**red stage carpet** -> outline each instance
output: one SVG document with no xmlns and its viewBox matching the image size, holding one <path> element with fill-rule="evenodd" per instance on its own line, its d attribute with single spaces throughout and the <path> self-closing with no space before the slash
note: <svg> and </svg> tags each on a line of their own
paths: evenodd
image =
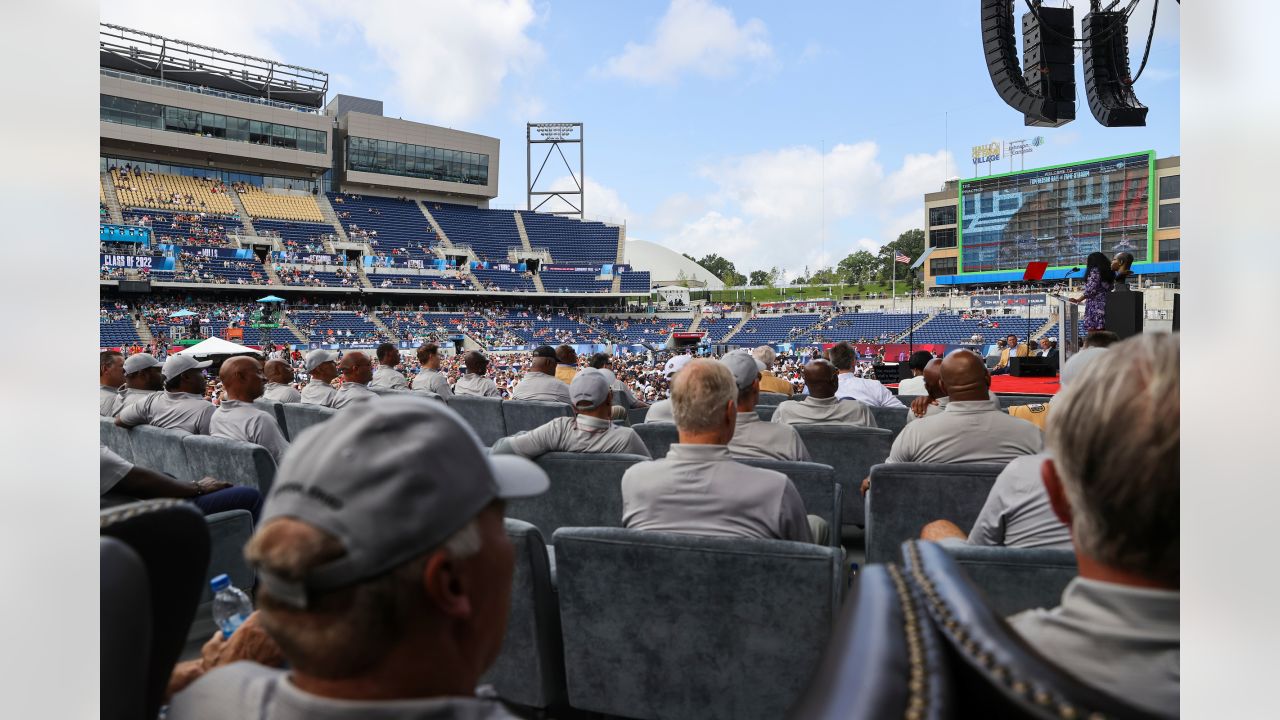
<svg viewBox="0 0 1280 720">
<path fill-rule="evenodd" d="M 992 377 L 991 389 L 997 393 L 1034 394 L 1056 394 L 1060 388 L 1057 376 L 1049 377 L 1016 377 L 1009 375 L 997 375 Z"/>
</svg>

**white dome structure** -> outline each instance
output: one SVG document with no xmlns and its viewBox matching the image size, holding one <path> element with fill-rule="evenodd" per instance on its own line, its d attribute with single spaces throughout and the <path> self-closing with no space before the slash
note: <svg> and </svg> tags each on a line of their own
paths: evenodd
<svg viewBox="0 0 1280 720">
<path fill-rule="evenodd" d="M 628 239 L 625 245 L 625 261 L 638 271 L 648 271 L 653 287 L 674 284 L 682 280 L 695 281 L 695 287 L 721 291 L 726 285 L 705 268 L 685 257 L 680 253 L 662 245 L 646 241 Z"/>
</svg>

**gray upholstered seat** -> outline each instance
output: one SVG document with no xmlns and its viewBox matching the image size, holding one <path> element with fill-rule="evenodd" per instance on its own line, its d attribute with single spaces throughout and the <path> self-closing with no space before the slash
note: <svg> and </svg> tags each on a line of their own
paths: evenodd
<svg viewBox="0 0 1280 720">
<path fill-rule="evenodd" d="M 649 407 L 644 407 L 642 408 L 631 408 L 627 410 L 627 420 L 629 425 L 633 427 L 643 423 L 647 414 Z"/>
<path fill-rule="evenodd" d="M 291 442 L 295 442 L 304 431 L 329 419 L 336 413 L 334 409 L 319 405 L 299 403 L 284 403 L 283 407 Z"/>
<path fill-rule="evenodd" d="M 109 537 L 100 537 L 100 717 L 104 720 L 131 720 L 145 717 L 148 700 L 147 686 L 139 680 L 147 676 L 152 641 L 150 590 L 146 567 L 140 556 L 125 542 Z"/>
<path fill-rule="evenodd" d="M 674 423 L 660 422 L 662 423 L 644 423 L 633 425 L 633 429 L 638 435 L 654 459 L 664 458 L 672 444 L 678 443 L 678 430 Z"/>
<path fill-rule="evenodd" d="M 696 718 L 700 720 L 779 718 L 797 701 L 817 666 L 840 608 L 845 576 L 840 549 L 776 540 L 695 536 L 608 528 L 561 528 L 554 536 L 569 705 L 578 709 L 643 720 Z"/>
<path fill-rule="evenodd" d="M 181 430 L 160 428 L 149 425 L 140 425 L 130 429 L 130 440 L 133 451 L 133 463 L 152 470 L 167 473 L 180 480 L 189 481 L 204 477 L 191 467 L 182 443 L 183 439 L 191 435 Z"/>
<path fill-rule="evenodd" d="M 509 434 L 506 429 L 503 411 L 503 403 L 502 399 L 476 396 L 454 395 L 447 399 L 448 406 L 456 412 L 466 421 L 479 437 L 483 445 L 490 446 L 499 439 Z"/>
<path fill-rule="evenodd" d="M 871 486 L 866 497 L 866 563 L 889 562 L 896 560 L 899 547 L 905 541 L 918 537 L 923 526 L 934 520 L 943 519 L 952 521 L 967 533 L 971 528 L 988 496 L 995 479 L 1005 466 L 997 464 L 939 464 L 893 463 L 876 465 L 870 470 Z"/>
<path fill-rule="evenodd" d="M 284 409 L 284 403 L 264 398 L 259 398 L 253 401 L 256 406 L 271 414 L 275 418 L 282 433 L 286 439 L 291 439 Z"/>
<path fill-rule="evenodd" d="M 213 633 L 216 627 L 212 619 L 212 592 L 208 581 L 220 574 L 228 574 L 233 584 L 248 593 L 256 584 L 256 575 L 245 559 L 243 550 L 254 531 L 251 512 L 244 510 L 232 510 L 206 516 L 205 521 L 208 528 L 210 541 L 210 558 L 204 576 L 199 606 L 187 637 L 192 640 L 205 640 Z"/>
<path fill-rule="evenodd" d="M 1007 616 L 1031 608 L 1051 608 L 1058 605 L 1065 586 L 1078 574 L 1075 553 L 1069 549 L 1047 548 L 1024 548 L 944 543 L 940 544 L 985 596 L 991 608 L 1000 615 Z"/>
<path fill-rule="evenodd" d="M 134 460 L 130 433 L 128 429 L 115 426 L 115 418 L 99 416 L 100 424 L 100 442 L 125 459 L 130 461 Z"/>
<path fill-rule="evenodd" d="M 264 447 L 248 442 L 220 437 L 189 435 L 181 440 L 184 449 L 193 472 L 201 476 L 209 476 L 241 486 L 257 488 L 264 496 L 269 492 L 276 470 L 275 460 Z"/>
<path fill-rule="evenodd" d="M 412 395 L 412 390 L 375 387 L 370 386 L 369 389 L 376 394 L 382 396 L 407 395 Z M 426 398 L 426 396 L 419 393 L 418 396 Z"/>
<path fill-rule="evenodd" d="M 507 516 L 535 525 L 546 539 L 561 527 L 622 527 L 622 497 L 620 485 L 622 476 L 631 466 L 649 459 L 639 455 L 623 454 L 599 454 L 556 452 L 545 454 L 535 460 L 550 478 L 550 487 L 547 492 L 534 497 L 509 500 L 507 506 Z"/>
<path fill-rule="evenodd" d="M 776 406 L 782 402 L 788 400 L 792 396 L 779 393 L 761 391 L 759 394 L 758 404 Z"/>
<path fill-rule="evenodd" d="M 573 409 L 567 404 L 555 402 L 507 400 L 502 403 L 502 408 L 506 435 L 514 435 L 520 432 L 532 430 L 545 424 L 556 418 L 573 416 Z"/>
<path fill-rule="evenodd" d="M 541 709 L 563 707 L 566 703 L 563 649 L 556 593 L 552 585 L 547 550 L 542 534 L 532 524 L 508 518 L 504 526 L 514 548 L 515 562 L 511 590 L 510 610 L 501 653 L 480 682 L 493 685 L 500 698 L 510 703 Z"/>
<path fill-rule="evenodd" d="M 871 466 L 882 462 L 888 457 L 893 438 L 892 433 L 886 429 L 849 426 L 845 425 L 794 425 L 814 461 L 832 466 L 835 472 L 834 477 L 842 489 L 842 522 L 847 525 L 863 526 L 865 522 L 865 509 L 860 490 L 861 482 L 869 473 Z"/>
<path fill-rule="evenodd" d="M 759 404 L 755 407 L 755 411 L 761 421 L 766 422 L 770 422 L 774 413 L 777 409 L 778 405 L 769 405 Z"/>
<path fill-rule="evenodd" d="M 890 430 L 894 439 L 906 425 L 906 415 L 908 408 L 904 405 L 900 407 L 891 407 L 869 406 L 878 427 Z"/>
<path fill-rule="evenodd" d="M 842 495 L 841 486 L 834 480 L 834 472 L 831 466 L 812 462 L 784 461 L 747 458 L 734 458 L 739 462 L 752 466 L 774 470 L 786 474 L 798 491 L 808 514 L 819 516 L 828 522 L 831 529 L 831 544 L 838 547 L 840 542 Z"/>
</svg>

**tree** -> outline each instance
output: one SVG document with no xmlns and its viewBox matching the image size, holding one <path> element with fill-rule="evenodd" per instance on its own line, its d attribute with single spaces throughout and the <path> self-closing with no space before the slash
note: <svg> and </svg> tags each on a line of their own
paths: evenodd
<svg viewBox="0 0 1280 720">
<path fill-rule="evenodd" d="M 925 235 L 924 231 L 920 229 L 912 229 L 900 234 L 897 239 L 881 247 L 877 259 L 879 263 L 878 274 L 882 281 L 889 282 L 894 275 L 904 281 L 908 279 L 908 274 L 905 267 L 895 268 L 895 256 L 897 252 L 901 252 L 913 261 L 921 255 L 924 249 Z"/>
<path fill-rule="evenodd" d="M 755 286 L 767 286 L 771 285 L 770 273 L 763 270 L 757 270 L 750 273 L 749 284 Z"/>
<path fill-rule="evenodd" d="M 700 260 L 688 254 L 683 254 L 686 258 L 700 265 L 728 286 L 742 285 L 746 283 L 746 278 L 738 272 L 731 261 L 713 253 L 707 255 Z"/>
<path fill-rule="evenodd" d="M 877 257 L 867 250 L 860 250 L 845 257 L 837 266 L 837 273 L 845 284 L 864 283 L 872 276 L 877 266 Z"/>
<path fill-rule="evenodd" d="M 842 282 L 842 276 L 834 269 L 829 267 L 820 269 L 813 273 L 808 279 L 807 284 L 814 285 L 827 285 L 838 284 Z"/>
</svg>

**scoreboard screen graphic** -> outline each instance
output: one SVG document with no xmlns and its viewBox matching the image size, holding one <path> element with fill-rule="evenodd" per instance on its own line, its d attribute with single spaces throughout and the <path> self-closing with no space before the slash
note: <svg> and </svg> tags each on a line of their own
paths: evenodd
<svg viewBox="0 0 1280 720">
<path fill-rule="evenodd" d="M 1155 160 L 1154 151 L 1149 151 L 1065 165 L 960 181 L 959 273 L 1023 270 L 1032 261 L 1046 261 L 1051 268 L 1083 267 L 1087 255 L 1098 250 L 1110 256 L 1122 251 L 1131 252 L 1137 262 L 1147 262 L 1151 255 L 1151 192 Z"/>
</svg>

